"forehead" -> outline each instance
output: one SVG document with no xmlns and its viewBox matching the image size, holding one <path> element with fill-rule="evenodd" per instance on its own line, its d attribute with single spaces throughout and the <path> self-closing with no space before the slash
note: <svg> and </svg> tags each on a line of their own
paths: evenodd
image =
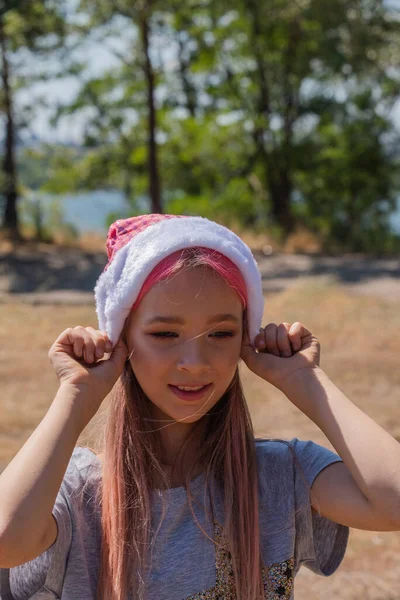
<svg viewBox="0 0 400 600">
<path fill-rule="evenodd" d="M 232 312 L 240 316 L 242 312 L 242 305 L 237 294 L 213 269 L 202 267 L 182 271 L 168 279 L 157 283 L 144 297 L 138 308 L 138 316 L 148 317 L 150 313 L 179 315 L 186 314 L 189 318 L 196 315 L 201 316 L 223 312 Z"/>
</svg>

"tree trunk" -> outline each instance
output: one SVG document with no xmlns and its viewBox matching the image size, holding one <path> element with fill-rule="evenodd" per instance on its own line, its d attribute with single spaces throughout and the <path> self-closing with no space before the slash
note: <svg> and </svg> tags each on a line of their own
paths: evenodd
<svg viewBox="0 0 400 600">
<path fill-rule="evenodd" d="M 143 11 L 141 23 L 141 32 L 144 57 L 144 69 L 147 85 L 148 109 L 148 158 L 149 180 L 149 194 L 151 201 L 151 207 L 152 213 L 162 213 L 161 194 L 161 189 L 158 162 L 156 136 L 156 130 L 157 126 L 156 119 L 156 113 L 154 93 L 154 74 L 149 53 L 149 30 L 148 15 Z"/>
<path fill-rule="evenodd" d="M 13 113 L 12 92 L 10 86 L 10 75 L 5 35 L 4 34 L 3 24 L 0 20 L 0 49 L 2 61 L 2 74 L 4 108 L 6 120 L 6 126 L 4 150 L 4 157 L 2 163 L 3 185 L 2 193 L 6 201 L 6 205 L 3 224 L 3 228 L 9 231 L 12 238 L 16 241 L 21 240 L 17 210 L 17 202 L 18 198 L 17 189 L 17 179 L 15 155 L 15 127 Z"/>
<path fill-rule="evenodd" d="M 270 119 L 273 112 L 270 95 L 270 85 L 268 77 L 268 64 L 265 57 L 265 49 L 260 43 L 264 35 L 260 10 L 261 0 L 247 0 L 244 5 L 251 22 L 251 43 L 257 68 L 257 80 L 259 92 L 255 108 L 257 124 L 253 136 L 258 156 L 264 168 L 265 178 L 265 184 L 269 192 L 270 206 L 270 213 L 275 223 L 281 227 L 285 238 L 293 231 L 295 224 L 292 211 L 291 197 L 293 192 L 291 153 L 291 139 L 293 127 L 293 103 L 292 90 L 289 85 L 289 68 L 286 64 L 284 93 L 282 97 L 282 110 L 284 110 L 284 142 L 271 142 L 267 146 L 265 132 L 270 131 Z M 293 47 L 289 46 L 287 59 L 290 66 L 290 53 Z"/>
<path fill-rule="evenodd" d="M 291 205 L 291 196 L 293 189 L 293 185 L 290 177 L 290 173 L 286 170 L 281 170 L 277 169 L 273 160 L 271 163 L 268 156 L 266 165 L 267 173 L 268 185 L 271 207 L 271 214 L 275 222 L 282 228 L 285 238 L 293 231 L 295 223 L 292 212 Z"/>
<path fill-rule="evenodd" d="M 186 108 L 192 118 L 196 118 L 197 106 L 196 90 L 190 81 L 189 71 L 190 67 L 190 58 L 185 58 L 185 49 L 189 54 L 190 52 L 189 48 L 185 48 L 185 44 L 180 34 L 178 37 L 178 42 L 179 50 L 178 54 L 179 70 L 182 86 L 186 101 Z M 190 25 L 186 21 L 184 25 Z"/>
</svg>

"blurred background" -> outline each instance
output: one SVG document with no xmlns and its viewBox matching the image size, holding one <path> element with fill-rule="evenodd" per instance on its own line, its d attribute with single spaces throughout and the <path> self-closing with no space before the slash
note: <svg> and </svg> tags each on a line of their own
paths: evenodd
<svg viewBox="0 0 400 600">
<path fill-rule="evenodd" d="M 266 301 L 264 322 L 303 321 L 322 342 L 322 367 L 348 396 L 400 441 L 400 372 L 398 368 L 400 308 L 400 0 L 163 0 L 1 0 L 0 5 L 0 225 L 0 471 L 10 461 L 45 414 L 58 387 L 46 354 L 61 330 L 79 324 L 97 327 L 92 289 L 105 264 L 105 234 L 111 221 L 136 214 L 158 212 L 206 216 L 232 228 L 252 247 L 262 273 Z M 400 534 L 352 531 L 349 549 L 340 570 L 327 580 L 305 571 L 298 576 L 297 599 L 388 600 L 399 599 Z M 330 446 L 321 432 L 270 385 L 257 379 L 242 366 L 243 378 L 257 433 L 278 437 L 311 439 Z M 95 446 L 99 431 L 89 427 L 82 439 Z"/>
<path fill-rule="evenodd" d="M 22 235 L 28 223 L 38 238 L 49 239 L 65 220 L 70 236 L 86 230 L 101 230 L 115 215 L 154 212 L 200 214 L 268 233 L 279 243 L 298 228 L 310 232 L 324 249 L 387 252 L 399 250 L 400 71 L 400 1 L 364 0 L 258 0 L 142 1 L 68 0 L 2 0 L 0 14 L 2 74 L 1 119 L 3 147 L 2 178 L 2 210 L 4 227 Z"/>
</svg>

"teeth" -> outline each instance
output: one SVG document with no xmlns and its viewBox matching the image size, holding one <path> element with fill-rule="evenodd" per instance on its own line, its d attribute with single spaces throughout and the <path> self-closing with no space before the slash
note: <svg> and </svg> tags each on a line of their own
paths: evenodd
<svg viewBox="0 0 400 600">
<path fill-rule="evenodd" d="M 179 386 L 177 386 L 178 388 L 179 389 L 183 391 L 196 391 L 201 389 L 206 386 L 193 387 Z"/>
</svg>

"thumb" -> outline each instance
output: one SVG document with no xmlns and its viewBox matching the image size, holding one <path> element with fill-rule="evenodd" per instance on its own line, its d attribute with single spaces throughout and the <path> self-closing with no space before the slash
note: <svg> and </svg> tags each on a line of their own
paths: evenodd
<svg viewBox="0 0 400 600">
<path fill-rule="evenodd" d="M 123 371 L 124 365 L 129 353 L 127 346 L 123 340 L 121 335 L 117 343 L 113 349 L 110 359 L 117 367 L 118 371 Z"/>
<path fill-rule="evenodd" d="M 240 357 L 241 357 L 247 365 L 249 361 L 254 360 L 258 356 L 256 352 L 256 348 L 257 336 L 252 344 L 249 335 L 247 328 L 244 327 L 242 344 Z"/>
<path fill-rule="evenodd" d="M 269 364 L 269 361 L 273 361 L 275 357 L 264 352 L 260 351 L 256 352 L 257 346 L 257 341 L 260 339 L 257 335 L 252 345 L 247 331 L 245 331 L 243 337 L 241 352 L 240 356 L 250 370 L 262 377 L 268 364 Z"/>
</svg>

